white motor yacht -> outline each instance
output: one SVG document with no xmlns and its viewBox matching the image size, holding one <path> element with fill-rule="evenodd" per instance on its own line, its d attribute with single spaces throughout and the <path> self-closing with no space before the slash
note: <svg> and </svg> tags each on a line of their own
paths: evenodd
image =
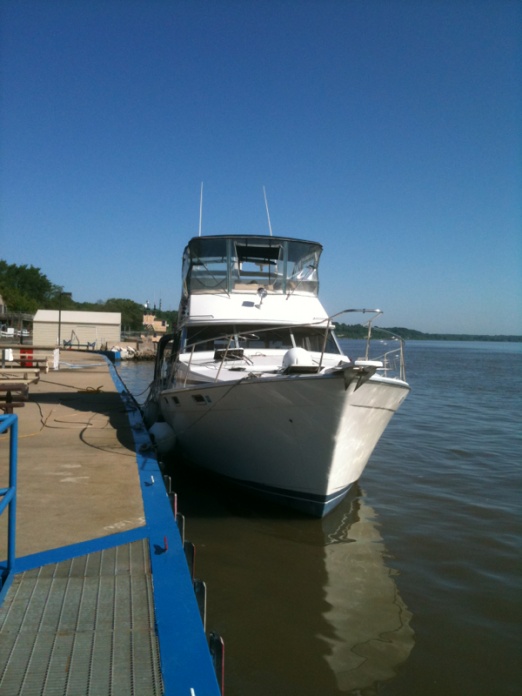
<svg viewBox="0 0 522 696">
<path fill-rule="evenodd" d="M 342 353 L 332 320 L 318 299 L 318 269 L 322 246 L 314 242 L 275 236 L 201 236 L 191 239 L 183 252 L 182 293 L 176 332 L 162 338 L 159 344 L 154 379 L 144 413 L 153 433 L 183 455 L 184 461 L 210 471 L 247 490 L 319 517 L 333 509 L 360 477 L 385 427 L 410 390 L 405 380 L 402 340 L 393 344 L 398 357 L 398 372 L 391 374 L 389 355 L 382 360 L 371 359 L 367 348 L 362 359 L 353 359 Z M 380 310 L 361 310 L 339 312 L 371 312 L 378 316 Z M 368 323 L 368 342 L 370 346 L 372 319 Z"/>
</svg>

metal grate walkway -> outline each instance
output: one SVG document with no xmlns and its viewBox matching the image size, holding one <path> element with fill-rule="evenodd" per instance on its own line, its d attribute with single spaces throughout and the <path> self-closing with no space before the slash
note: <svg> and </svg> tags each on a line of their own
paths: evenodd
<svg viewBox="0 0 522 696">
<path fill-rule="evenodd" d="M 148 539 L 48 565 L 15 575 L 12 585 L 0 610 L 0 694 L 7 696 L 27 696 L 34 694 L 41 696 L 132 696 L 159 696 L 163 691 L 158 645 L 156 635 Z"/>
</svg>

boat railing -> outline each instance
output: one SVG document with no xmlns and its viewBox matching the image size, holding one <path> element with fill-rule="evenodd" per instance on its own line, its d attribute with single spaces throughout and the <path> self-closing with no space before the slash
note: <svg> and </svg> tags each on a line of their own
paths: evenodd
<svg viewBox="0 0 522 696">
<path fill-rule="evenodd" d="M 382 362 L 383 366 L 378 370 L 386 376 L 397 376 L 405 382 L 406 376 L 404 354 L 404 342 L 402 338 L 387 330 L 378 327 L 379 335 L 386 334 L 399 343 L 397 347 L 387 351 L 379 356 L 369 356 L 379 338 L 372 337 L 373 323 L 383 312 L 378 309 L 346 309 L 331 316 L 327 319 L 313 323 L 281 325 L 271 327 L 255 328 L 255 338 L 265 335 L 271 332 L 279 332 L 283 329 L 291 330 L 313 326 L 325 326 L 324 336 L 318 368 L 318 372 L 321 371 L 328 343 L 330 331 L 333 327 L 333 320 L 342 314 L 349 313 L 375 314 L 370 320 L 363 324 L 367 329 L 367 334 L 364 360 L 373 360 Z M 241 332 L 234 331 L 194 341 L 185 345 L 183 352 L 189 354 L 189 360 L 185 377 L 185 386 L 193 359 L 198 350 L 198 346 L 209 347 L 209 342 L 213 343 L 214 361 L 220 362 L 216 376 L 217 382 L 225 361 L 243 359 L 250 362 L 247 356 L 239 353 L 234 339 L 251 338 L 254 334 L 250 329 L 244 337 Z M 215 344 L 219 341 L 222 345 L 219 350 L 215 350 Z"/>
<path fill-rule="evenodd" d="M 216 374 L 215 381 L 218 381 L 222 368 L 227 360 L 232 360 L 236 361 L 242 359 L 251 364 L 251 360 L 244 354 L 242 349 L 238 349 L 235 345 L 234 340 L 237 336 L 240 341 L 243 337 L 241 333 L 233 332 L 229 332 L 211 338 L 207 337 L 201 340 L 191 342 L 185 345 L 184 352 L 189 354 L 189 359 L 185 375 L 183 386 L 186 386 L 194 355 L 198 350 L 198 346 L 205 346 L 214 352 L 214 362 L 219 361 L 219 366 Z M 276 327 L 269 327 L 262 329 L 256 329 L 256 337 L 260 334 L 270 331 L 281 330 L 280 326 Z M 219 341 L 225 346 L 216 348 L 215 343 Z M 208 347 L 209 342 L 214 343 L 212 348 Z M 248 335 L 251 336 L 251 331 Z"/>
<path fill-rule="evenodd" d="M 378 309 L 358 308 L 360 309 L 350 308 L 337 313 L 328 318 L 328 325 L 325 334 L 325 340 L 320 363 L 322 366 L 322 361 L 326 346 L 328 332 L 334 319 L 343 314 L 348 313 L 354 313 L 365 314 L 369 313 L 375 315 L 362 325 L 367 328 L 366 342 L 364 360 L 368 360 L 379 361 L 383 363 L 383 367 L 378 370 L 387 377 L 392 376 L 397 376 L 401 380 L 406 381 L 406 375 L 404 355 L 404 340 L 398 335 L 380 327 L 374 327 L 373 323 L 379 316 L 383 314 L 382 310 Z M 371 354 L 376 342 L 381 339 L 373 336 L 372 333 L 374 328 L 378 331 L 380 335 L 385 334 L 391 337 L 393 340 L 398 342 L 398 346 L 380 355 Z"/>
<path fill-rule="evenodd" d="M 404 357 L 403 344 L 401 339 L 399 346 L 380 355 L 370 358 L 383 363 L 383 367 L 377 370 L 385 376 L 396 376 L 398 375 L 401 380 L 406 381 Z"/>
<path fill-rule="evenodd" d="M 382 361 L 383 367 L 379 370 L 386 376 L 397 375 L 402 381 L 406 381 L 406 374 L 404 354 L 404 340 L 396 334 L 378 326 L 379 335 L 385 334 L 393 340 L 398 342 L 398 346 L 381 354 L 376 356 L 372 356 L 372 360 Z M 368 332 L 366 342 L 366 347 L 365 360 L 370 359 L 370 354 L 372 339 L 374 346 L 376 341 L 383 340 L 380 338 L 372 338 L 373 323 L 378 315 L 367 321 Z M 382 314 L 380 310 L 378 314 Z"/>
</svg>

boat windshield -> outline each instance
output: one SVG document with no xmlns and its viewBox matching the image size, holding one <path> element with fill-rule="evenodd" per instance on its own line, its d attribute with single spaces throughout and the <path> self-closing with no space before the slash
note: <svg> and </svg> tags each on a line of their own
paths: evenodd
<svg viewBox="0 0 522 696">
<path fill-rule="evenodd" d="M 271 294 L 300 294 L 317 296 L 319 283 L 318 268 L 322 247 L 319 243 L 282 238 L 257 236 L 214 236 L 193 238 L 186 247 L 183 262 L 183 291 L 185 296 L 190 294 L 248 292 L 257 293 L 261 287 Z"/>
<path fill-rule="evenodd" d="M 319 352 L 323 350 L 325 335 L 325 328 L 305 326 L 279 327 L 254 325 L 250 326 L 215 325 L 207 326 L 189 327 L 185 335 L 182 352 L 193 352 L 240 349 L 269 350 L 287 350 L 294 347 L 299 347 L 314 352 Z M 329 329 L 325 352 L 332 354 L 343 354 L 331 329 Z"/>
</svg>

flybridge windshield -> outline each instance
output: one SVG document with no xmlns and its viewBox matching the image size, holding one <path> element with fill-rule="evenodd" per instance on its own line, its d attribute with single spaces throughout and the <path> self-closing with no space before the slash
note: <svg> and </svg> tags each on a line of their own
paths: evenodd
<svg viewBox="0 0 522 696">
<path fill-rule="evenodd" d="M 318 295 L 318 267 L 322 246 L 312 242 L 272 237 L 258 237 L 254 236 L 238 237 L 199 237 L 191 240 L 185 250 L 183 264 L 184 294 L 247 292 L 256 293 L 261 286 L 269 293 Z"/>
</svg>

